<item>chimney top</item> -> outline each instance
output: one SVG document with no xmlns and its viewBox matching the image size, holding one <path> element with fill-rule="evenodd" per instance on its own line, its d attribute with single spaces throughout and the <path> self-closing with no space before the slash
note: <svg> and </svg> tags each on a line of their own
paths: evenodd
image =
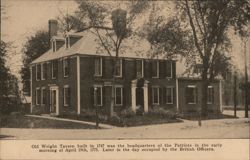
<svg viewBox="0 0 250 160">
<path fill-rule="evenodd" d="M 51 19 L 48 21 L 49 29 L 49 35 L 51 39 L 52 37 L 57 35 L 58 28 L 58 24 L 57 20 L 53 19 Z"/>
</svg>

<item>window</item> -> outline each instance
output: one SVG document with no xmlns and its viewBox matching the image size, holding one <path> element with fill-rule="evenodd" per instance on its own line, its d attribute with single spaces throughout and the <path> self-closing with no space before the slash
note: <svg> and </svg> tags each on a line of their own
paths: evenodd
<svg viewBox="0 0 250 160">
<path fill-rule="evenodd" d="M 197 92 L 196 94 L 197 91 L 196 86 L 190 85 L 186 88 L 186 99 L 188 104 L 196 104 L 197 98 Z"/>
<path fill-rule="evenodd" d="M 40 88 L 36 88 L 36 105 L 39 105 L 41 100 L 41 92 Z"/>
<path fill-rule="evenodd" d="M 136 74 L 138 79 L 144 77 L 144 73 L 142 72 L 144 72 L 144 68 L 142 67 L 144 67 L 143 60 L 137 60 L 136 63 Z"/>
<path fill-rule="evenodd" d="M 52 79 L 56 79 L 57 75 L 58 67 L 57 60 L 53 60 L 55 61 L 52 61 Z"/>
<path fill-rule="evenodd" d="M 214 91 L 213 86 L 208 86 L 207 93 L 207 104 L 212 104 L 214 99 Z"/>
<path fill-rule="evenodd" d="M 102 58 L 96 58 L 95 61 L 95 76 L 102 76 Z"/>
<path fill-rule="evenodd" d="M 166 103 L 169 104 L 173 104 L 173 99 L 174 93 L 173 95 L 174 88 L 172 87 L 166 87 Z"/>
<path fill-rule="evenodd" d="M 159 62 L 157 61 L 153 61 L 152 64 L 152 77 L 155 78 L 159 78 Z"/>
<path fill-rule="evenodd" d="M 102 90 L 102 86 L 94 86 L 94 104 L 98 106 L 102 106 L 103 105 L 102 102 L 103 98 L 102 95 L 103 97 Z"/>
<path fill-rule="evenodd" d="M 68 77 L 69 76 L 70 68 L 69 63 L 70 59 L 68 58 L 63 60 L 63 65 L 64 77 Z"/>
<path fill-rule="evenodd" d="M 115 89 L 115 105 L 120 106 L 123 104 L 123 88 L 121 87 L 116 86 Z"/>
<path fill-rule="evenodd" d="M 70 98 L 70 89 L 68 85 L 64 86 L 63 92 L 64 106 L 69 106 Z"/>
<path fill-rule="evenodd" d="M 36 80 L 41 80 L 41 64 L 37 64 L 36 67 Z"/>
<path fill-rule="evenodd" d="M 56 50 L 56 41 L 54 39 L 52 42 L 52 49 L 54 53 Z"/>
<path fill-rule="evenodd" d="M 46 104 L 46 90 L 44 86 L 41 91 L 41 104 L 44 105 Z"/>
<path fill-rule="evenodd" d="M 116 65 L 115 70 L 115 76 L 118 77 L 122 77 L 122 59 L 118 59 L 120 60 L 116 60 L 115 64 L 116 63 L 115 67 Z"/>
<path fill-rule="evenodd" d="M 156 105 L 159 105 L 159 87 L 152 87 L 152 103 Z"/>
<path fill-rule="evenodd" d="M 65 41 L 66 47 L 66 49 L 70 47 L 70 39 L 68 35 L 66 38 L 66 43 Z"/>
<path fill-rule="evenodd" d="M 42 63 L 41 66 L 41 79 L 44 80 L 46 79 L 47 74 L 46 70 L 47 72 L 47 70 L 46 66 L 47 68 L 46 63 Z"/>
<path fill-rule="evenodd" d="M 172 61 L 166 61 L 166 77 L 168 78 L 172 78 Z"/>
</svg>

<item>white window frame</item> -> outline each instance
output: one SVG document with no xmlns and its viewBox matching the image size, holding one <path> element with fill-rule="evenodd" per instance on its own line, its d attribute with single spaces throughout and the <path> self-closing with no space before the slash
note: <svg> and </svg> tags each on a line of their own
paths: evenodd
<svg viewBox="0 0 250 160">
<path fill-rule="evenodd" d="M 52 79 L 56 79 L 56 75 L 54 75 L 54 68 L 55 66 L 54 65 L 55 63 L 53 59 L 52 61 L 51 64 L 52 62 L 51 67 L 51 77 Z"/>
<path fill-rule="evenodd" d="M 160 103 L 160 96 L 159 93 L 160 95 L 159 89 L 160 91 L 160 87 L 158 86 L 152 86 L 152 104 L 155 105 L 159 105 Z M 157 99 L 158 103 L 155 103 L 154 100 L 154 89 L 157 89 L 158 94 L 157 92 L 158 95 Z"/>
<path fill-rule="evenodd" d="M 56 48 L 57 44 L 56 46 L 56 40 L 54 38 L 51 43 L 52 43 L 52 52 L 56 52 L 57 50 L 57 46 Z"/>
<path fill-rule="evenodd" d="M 157 71 L 157 76 L 152 76 L 152 78 L 159 78 L 159 61 L 153 61 L 153 63 L 156 62 L 157 69 L 156 73 Z M 153 67 L 152 66 L 152 68 L 153 68 Z"/>
<path fill-rule="evenodd" d="M 207 104 L 212 104 L 214 102 L 211 101 L 210 103 L 208 100 L 209 98 L 207 96 Z M 214 87 L 209 85 L 207 90 L 212 89 L 214 89 L 212 88 Z M 213 92 L 211 93 L 213 94 Z M 211 95 L 213 96 L 215 95 Z M 207 93 L 207 95 L 208 95 L 208 94 Z M 213 99 L 213 98 L 212 97 L 212 99 Z"/>
<path fill-rule="evenodd" d="M 167 86 L 166 89 L 166 104 L 173 104 L 174 102 L 174 87 L 172 86 Z M 167 102 L 167 89 L 171 89 L 171 102 Z"/>
<path fill-rule="evenodd" d="M 171 65 L 170 64 L 171 68 L 171 71 L 170 69 L 171 76 L 169 77 L 166 75 L 166 79 L 167 78 L 173 78 L 173 62 L 171 61 L 169 61 Z M 168 69 L 167 67 L 166 69 Z"/>
<path fill-rule="evenodd" d="M 63 73 L 64 77 L 69 77 L 69 73 L 68 75 L 65 75 L 65 64 L 67 60 L 68 62 L 69 58 L 64 58 L 63 61 Z M 69 69 L 69 65 L 68 63 L 68 67 Z"/>
<path fill-rule="evenodd" d="M 122 63 L 122 59 L 120 59 L 116 60 L 121 62 L 119 63 L 120 65 L 120 75 L 113 75 L 116 77 L 122 77 L 122 72 L 123 68 L 122 70 L 123 64 Z M 115 65 L 116 65 L 116 64 L 115 63 Z"/>
<path fill-rule="evenodd" d="M 46 92 L 46 88 L 44 87 L 42 87 L 41 90 L 41 105 L 45 105 L 45 102 L 43 100 L 44 96 L 43 98 L 43 93 Z"/>
<path fill-rule="evenodd" d="M 66 103 L 66 94 L 65 89 L 69 89 L 69 85 L 64 85 L 63 90 L 63 98 L 64 106 L 69 106 L 69 103 Z M 70 96 L 69 94 L 68 96 Z"/>
<path fill-rule="evenodd" d="M 118 86 L 120 85 L 116 86 L 115 87 L 115 106 L 122 106 L 123 104 L 123 86 Z M 117 104 L 116 90 L 118 88 L 122 89 L 121 90 L 121 104 Z"/>
<path fill-rule="evenodd" d="M 43 68 L 45 63 L 41 63 L 41 80 L 45 80 L 44 73 L 44 68 Z"/>
<path fill-rule="evenodd" d="M 142 68 L 141 73 L 141 78 L 144 78 L 144 60 L 141 60 L 142 63 L 140 64 L 142 65 L 141 68 Z M 136 72 L 137 76 L 136 74 L 137 78 L 139 76 L 136 68 L 136 70 L 137 74 Z"/>
<path fill-rule="evenodd" d="M 38 88 L 36 88 L 36 105 L 41 105 L 38 103 L 38 100 L 39 100 L 38 94 L 39 90 L 40 90 L 40 92 L 42 91 L 40 90 L 39 86 Z M 41 96 L 40 98 L 43 97 Z M 41 94 L 41 93 L 40 93 Z"/>
<path fill-rule="evenodd" d="M 94 88 L 100 88 L 101 90 L 101 104 L 97 104 L 97 100 L 96 98 L 94 103 L 98 106 L 103 106 L 103 86 L 101 85 L 94 85 Z M 93 97 L 95 96 L 94 94 Z M 97 99 L 97 94 L 96 97 Z M 95 91 L 94 90 L 94 92 L 95 92 Z"/>
<path fill-rule="evenodd" d="M 102 76 L 102 69 L 103 68 L 102 63 L 102 58 L 100 56 L 99 58 L 95 58 L 94 62 L 95 60 L 94 65 L 95 69 L 94 67 L 95 71 L 94 76 L 98 76 L 98 77 Z M 100 59 L 100 71 L 101 73 L 99 74 L 100 75 L 96 74 L 96 59 Z"/>
<path fill-rule="evenodd" d="M 194 85 L 188 85 L 187 88 L 193 88 L 194 90 L 194 102 L 188 102 L 188 104 L 196 104 L 197 103 L 197 99 L 196 96 L 197 98 L 196 92 L 196 88 L 198 88 Z M 185 96 L 186 98 L 186 95 Z"/>
</svg>

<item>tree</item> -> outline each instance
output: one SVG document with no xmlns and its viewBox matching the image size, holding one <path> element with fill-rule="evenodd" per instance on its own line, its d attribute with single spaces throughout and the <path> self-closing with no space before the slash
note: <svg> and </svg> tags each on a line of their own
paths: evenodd
<svg viewBox="0 0 250 160">
<path fill-rule="evenodd" d="M 6 103 L 7 105 L 7 101 L 6 97 L 8 96 L 8 87 L 7 83 L 8 85 L 9 75 L 9 70 L 6 66 L 5 62 L 6 62 L 5 58 L 7 53 L 8 44 L 5 42 L 1 40 L 0 57 L 0 76 L 1 74 L 0 79 L 0 104 L 1 110 L 2 112 L 2 107 L 5 107 Z"/>
<path fill-rule="evenodd" d="M 118 57 L 121 53 L 122 45 L 126 39 L 132 36 L 132 26 L 135 19 L 137 15 L 141 13 L 147 5 L 146 1 L 140 1 L 122 2 L 123 5 L 127 6 L 126 9 L 122 9 L 114 7 L 109 6 L 113 4 L 110 3 L 106 4 L 99 1 L 77 1 L 78 5 L 78 10 L 75 14 L 77 15 L 71 18 L 73 20 L 68 20 L 68 22 L 72 22 L 76 23 L 75 19 L 81 20 L 82 21 L 76 24 L 82 24 L 78 26 L 77 31 L 82 31 L 90 29 L 93 34 L 96 35 L 100 47 L 98 48 L 102 51 L 107 53 L 112 59 L 112 71 L 113 75 L 114 75 Z M 113 85 L 112 84 L 111 107 L 111 117 L 113 113 L 114 99 L 114 90 L 115 78 L 112 79 Z M 81 19 L 75 17 L 81 17 Z"/>
<path fill-rule="evenodd" d="M 50 49 L 50 42 L 49 33 L 44 31 L 37 31 L 36 34 L 29 37 L 23 48 L 23 54 L 24 52 L 23 61 L 23 66 L 20 72 L 22 80 L 24 91 L 29 94 L 30 94 L 30 72 L 29 65 L 33 60 L 37 58 Z"/>
<path fill-rule="evenodd" d="M 244 36 L 246 31 L 246 26 L 249 24 L 250 10 L 249 2 L 246 0 L 237 1 L 239 0 L 223 0 L 213 1 L 207 0 L 203 1 L 199 0 L 190 1 L 186 0 L 176 2 L 177 8 L 181 11 L 182 15 L 181 17 L 183 21 L 187 20 L 192 34 L 192 38 L 195 48 L 195 56 L 198 57 L 202 65 L 202 71 L 201 75 L 202 81 L 202 114 L 206 116 L 207 110 L 207 87 L 210 81 L 214 80 L 215 77 L 223 72 L 220 67 L 222 62 L 227 66 L 229 58 L 226 56 L 229 51 L 231 44 L 228 34 L 231 28 L 234 28 L 235 32 L 241 36 Z"/>
</svg>

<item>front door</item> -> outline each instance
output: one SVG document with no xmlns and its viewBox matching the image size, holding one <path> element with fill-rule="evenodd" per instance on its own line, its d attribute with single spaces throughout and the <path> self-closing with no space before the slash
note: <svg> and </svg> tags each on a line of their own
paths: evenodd
<svg viewBox="0 0 250 160">
<path fill-rule="evenodd" d="M 51 101 L 50 110 L 51 113 L 54 113 L 58 115 L 59 114 L 59 110 L 58 106 L 59 108 L 58 103 L 58 88 L 56 87 L 51 87 L 50 92 L 50 94 L 51 98 L 50 96 Z"/>
</svg>

